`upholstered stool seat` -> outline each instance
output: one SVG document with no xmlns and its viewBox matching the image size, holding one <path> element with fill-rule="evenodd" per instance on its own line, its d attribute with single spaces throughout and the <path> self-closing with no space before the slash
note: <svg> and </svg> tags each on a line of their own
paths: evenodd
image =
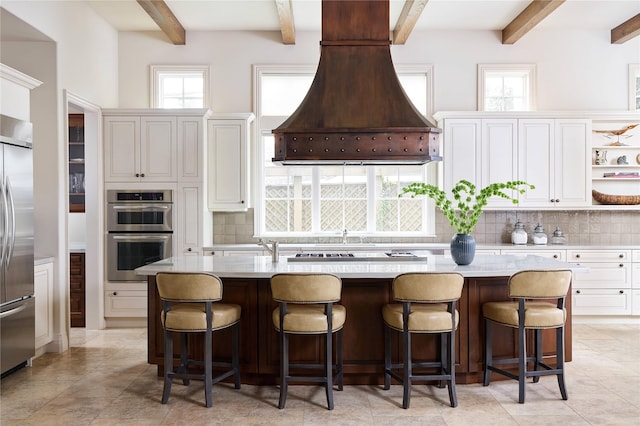
<svg viewBox="0 0 640 426">
<path fill-rule="evenodd" d="M 565 300 L 571 281 L 571 270 L 533 270 L 516 273 L 509 279 L 509 296 L 518 301 L 488 302 L 482 305 L 482 309 L 485 322 L 485 353 L 484 386 L 489 386 L 491 371 L 519 381 L 519 403 L 525 403 L 525 382 L 527 377 L 533 377 L 534 382 L 538 382 L 542 375 L 556 375 L 562 398 L 566 401 L 567 397 L 564 376 L 564 331 L 566 319 Z M 493 325 L 500 325 L 518 329 L 517 338 L 518 358 L 493 359 L 492 340 Z M 556 329 L 556 366 L 552 367 L 543 361 L 542 342 L 542 333 L 543 329 Z M 534 356 L 527 356 L 525 329 L 534 329 Z M 503 364 L 517 364 L 518 375 L 495 366 Z M 533 370 L 527 370 L 527 363 L 533 363 Z M 542 300 L 551 298 L 555 303 Z"/>
<path fill-rule="evenodd" d="M 272 314 L 273 323 L 280 336 L 280 389 L 279 408 L 284 408 L 288 389 L 288 383 L 294 381 L 318 382 L 325 384 L 328 409 L 334 409 L 333 394 L 333 383 L 337 382 L 339 391 L 343 388 L 342 330 L 346 319 L 346 308 L 336 303 L 340 300 L 342 283 L 339 277 L 331 274 L 299 273 L 275 274 L 271 279 L 272 299 L 278 303 Z M 323 335 L 325 344 L 325 357 L 324 364 L 312 364 L 290 363 L 288 350 L 289 334 Z M 289 372 L 291 367 L 307 369 L 324 369 L 324 376 L 292 376 Z M 333 360 L 332 338 L 335 332 L 337 337 L 336 360 L 334 365 Z"/>
<path fill-rule="evenodd" d="M 439 381 L 441 387 L 448 383 L 450 405 L 455 408 L 458 404 L 455 389 L 455 334 L 459 321 L 459 314 L 455 307 L 461 295 L 464 280 L 462 275 L 455 273 L 405 273 L 397 276 L 393 282 L 393 299 L 402 303 L 386 304 L 382 309 L 382 315 L 385 326 L 385 378 L 384 389 L 389 389 L 391 376 L 403 384 L 403 408 L 409 408 L 412 381 Z M 440 334 L 440 356 L 438 361 L 426 362 L 413 362 L 411 354 L 411 337 L 412 333 Z M 402 333 L 403 363 L 391 364 L 391 345 L 390 330 Z M 437 369 L 437 372 L 430 374 L 416 374 L 413 370 L 426 368 Z M 402 374 L 393 371 L 401 369 Z"/>
<path fill-rule="evenodd" d="M 188 385 L 191 379 L 205 381 L 205 403 L 208 408 L 212 406 L 211 392 L 213 384 L 233 375 L 236 389 L 240 389 L 239 354 L 239 326 L 241 315 L 241 306 L 217 302 L 222 299 L 222 282 L 217 276 L 204 273 L 159 273 L 156 277 L 157 289 L 163 304 L 161 320 L 164 330 L 165 347 L 163 404 L 167 404 L 174 378 L 183 379 L 183 384 Z M 213 362 L 212 357 L 212 332 L 232 327 L 232 362 Z M 186 336 L 190 333 L 205 333 L 204 361 L 188 359 L 188 341 Z M 176 372 L 173 368 L 173 332 L 180 333 L 180 364 Z M 204 366 L 204 374 L 190 373 L 189 366 Z M 213 366 L 227 369 L 216 377 L 213 375 Z"/>
</svg>

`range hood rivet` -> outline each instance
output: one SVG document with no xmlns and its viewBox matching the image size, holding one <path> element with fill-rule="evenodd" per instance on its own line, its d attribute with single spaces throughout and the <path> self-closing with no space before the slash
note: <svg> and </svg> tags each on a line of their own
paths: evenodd
<svg viewBox="0 0 640 426">
<path fill-rule="evenodd" d="M 313 137 L 309 137 L 308 139 L 309 141 L 313 141 Z"/>
<path fill-rule="evenodd" d="M 358 147 L 358 149 L 356 149 L 356 152 L 360 152 L 361 151 Z"/>
<path fill-rule="evenodd" d="M 393 139 L 391 138 L 393 137 L 389 136 L 386 138 L 390 141 Z"/>
<path fill-rule="evenodd" d="M 308 152 L 313 152 L 313 149 L 309 149 Z"/>
<path fill-rule="evenodd" d="M 295 149 L 291 150 L 295 153 L 297 152 L 297 149 Z"/>
<path fill-rule="evenodd" d="M 327 148 L 326 147 L 324 151 L 326 152 L 329 152 L 329 149 Z"/>
<path fill-rule="evenodd" d="M 376 137 L 374 136 L 370 139 L 375 140 L 376 140 Z"/>
<path fill-rule="evenodd" d="M 343 141 L 346 139 L 344 137 L 340 137 L 340 140 Z"/>
<path fill-rule="evenodd" d="M 372 152 L 376 152 L 376 149 L 374 148 L 373 147 Z"/>
<path fill-rule="evenodd" d="M 422 136 L 421 135 L 419 139 L 421 140 L 424 140 L 424 137 Z"/>
<path fill-rule="evenodd" d="M 356 138 L 356 140 L 360 141 L 358 140 L 362 139 L 358 136 Z"/>
<path fill-rule="evenodd" d="M 408 149 L 406 148 L 403 149 L 404 152 L 408 152 Z"/>
<path fill-rule="evenodd" d="M 327 141 L 329 140 L 329 137 L 325 137 L 324 140 Z"/>
<path fill-rule="evenodd" d="M 392 152 L 392 149 L 390 148 L 388 148 L 388 152 Z"/>
<path fill-rule="evenodd" d="M 405 140 L 409 139 L 405 136 L 402 138 Z"/>
<path fill-rule="evenodd" d="M 292 139 L 293 141 L 297 141 L 297 137 L 293 137 Z"/>
<path fill-rule="evenodd" d="M 343 148 L 339 151 L 344 152 L 345 152 L 345 149 Z"/>
</svg>

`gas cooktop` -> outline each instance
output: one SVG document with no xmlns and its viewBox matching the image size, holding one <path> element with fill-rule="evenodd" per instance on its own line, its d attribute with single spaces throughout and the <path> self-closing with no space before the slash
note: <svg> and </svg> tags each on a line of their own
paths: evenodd
<svg viewBox="0 0 640 426">
<path fill-rule="evenodd" d="M 287 262 L 316 262 L 339 261 L 427 261 L 427 255 L 419 255 L 409 252 L 366 253 L 312 253 L 298 253 L 295 255 L 287 258 Z"/>
</svg>

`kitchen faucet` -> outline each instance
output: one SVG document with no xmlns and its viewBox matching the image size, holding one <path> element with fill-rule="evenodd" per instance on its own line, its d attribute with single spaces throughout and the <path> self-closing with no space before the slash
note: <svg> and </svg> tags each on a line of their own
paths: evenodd
<svg viewBox="0 0 640 426">
<path fill-rule="evenodd" d="M 276 264 L 279 260 L 279 241 L 269 240 L 265 242 L 263 239 L 259 239 L 258 245 L 260 245 L 266 249 L 272 256 L 272 262 Z M 268 244 L 272 244 L 270 248 Z"/>
</svg>

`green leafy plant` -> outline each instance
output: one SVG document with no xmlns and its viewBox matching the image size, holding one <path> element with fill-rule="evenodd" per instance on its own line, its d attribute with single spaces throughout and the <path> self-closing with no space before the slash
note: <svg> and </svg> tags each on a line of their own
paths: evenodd
<svg viewBox="0 0 640 426">
<path fill-rule="evenodd" d="M 506 190 L 514 190 L 521 194 L 525 192 L 527 188 L 535 190 L 535 186 L 523 181 L 509 181 L 502 183 L 493 183 L 476 192 L 476 186 L 467 180 L 460 180 L 451 190 L 453 199 L 448 198 L 446 192 L 433 185 L 417 182 L 402 188 L 402 193 L 398 196 L 409 195 L 413 198 L 418 195 L 425 195 L 434 200 L 436 205 L 443 213 L 457 234 L 470 234 L 475 227 L 489 198 L 495 196 L 510 200 L 515 204 L 519 203 L 517 199 L 504 192 Z"/>
</svg>

